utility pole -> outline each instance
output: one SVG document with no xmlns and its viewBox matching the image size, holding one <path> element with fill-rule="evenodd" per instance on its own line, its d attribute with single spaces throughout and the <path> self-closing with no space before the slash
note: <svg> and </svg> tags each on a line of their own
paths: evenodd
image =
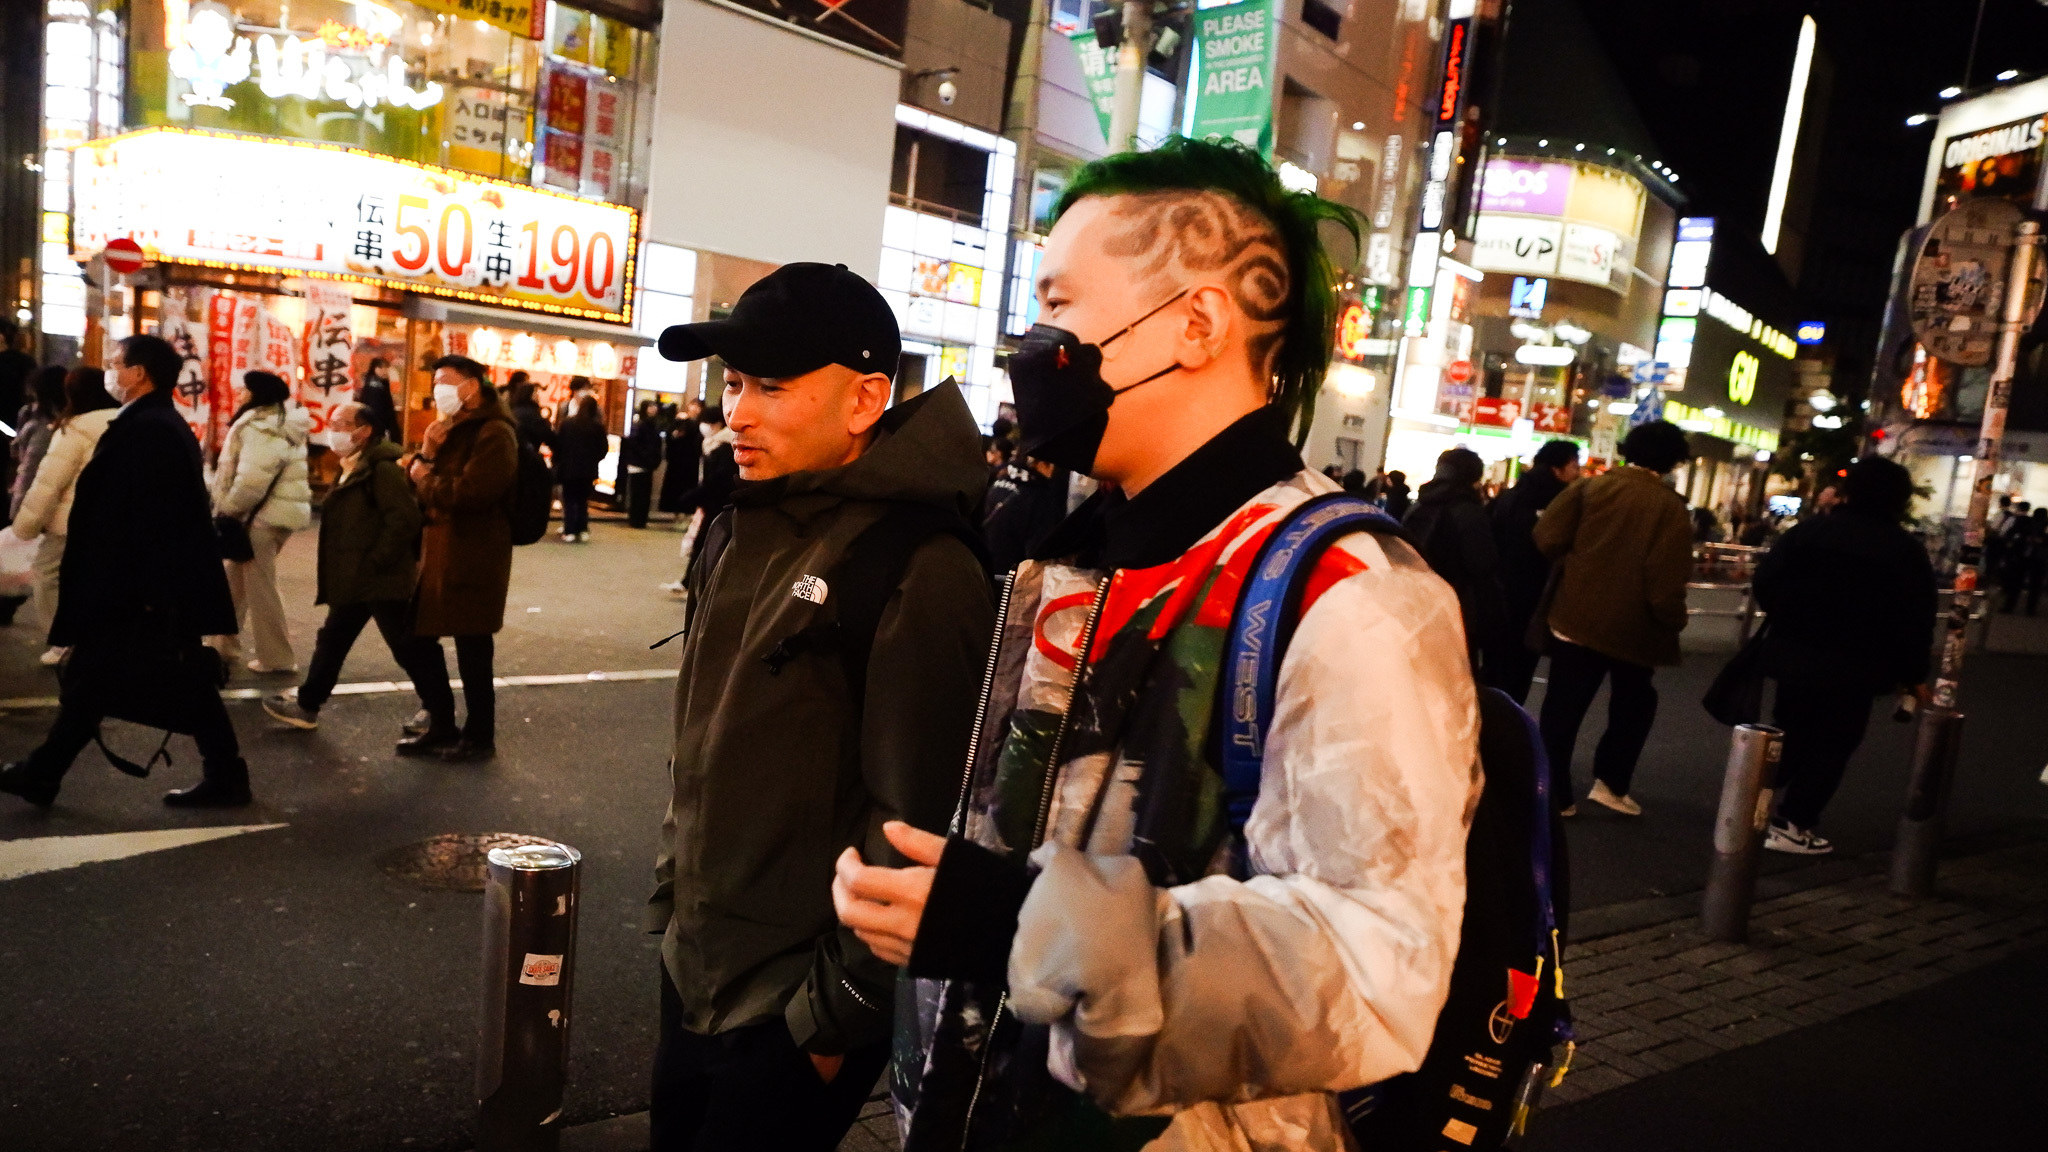
<svg viewBox="0 0 2048 1152">
<path fill-rule="evenodd" d="M 1016 75 L 1011 88 L 1005 120 L 1006 134 L 1016 145 L 1011 228 L 1019 233 L 1032 231 L 1033 220 L 1031 199 L 1042 58 L 1043 37 L 1049 18 L 1049 0 L 1032 0 L 1020 50 Z"/>
<path fill-rule="evenodd" d="M 1147 59 L 1153 40 L 1152 15 L 1153 0 L 1125 0 L 1122 9 L 1122 31 L 1115 75 L 1114 99 L 1108 143 L 1112 153 L 1132 150 L 1135 146 Z"/>
</svg>

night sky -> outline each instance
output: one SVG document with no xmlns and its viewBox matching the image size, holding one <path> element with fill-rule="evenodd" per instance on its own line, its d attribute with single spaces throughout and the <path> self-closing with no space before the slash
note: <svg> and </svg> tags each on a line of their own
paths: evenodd
<svg viewBox="0 0 2048 1152">
<path fill-rule="evenodd" d="M 1962 84 L 1978 7 L 1976 0 L 1653 0 L 1579 0 L 1693 204 L 1688 210 L 1754 234 L 1762 221 L 1801 15 L 1813 14 L 1833 78 L 1824 95 L 1826 117 L 1815 206 L 1804 267 L 1795 289 L 1804 313 L 1797 320 L 1824 319 L 1837 357 L 1836 391 L 1858 397 L 1865 390 L 1898 237 L 1912 222 L 1933 125 L 1905 127 L 1909 114 L 1939 111 L 1941 88 Z M 2016 68 L 2024 79 L 2048 72 L 2048 7 L 2033 0 L 1984 0 L 1982 30 L 1969 82 L 1972 88 L 1992 85 L 1998 72 Z"/>
</svg>

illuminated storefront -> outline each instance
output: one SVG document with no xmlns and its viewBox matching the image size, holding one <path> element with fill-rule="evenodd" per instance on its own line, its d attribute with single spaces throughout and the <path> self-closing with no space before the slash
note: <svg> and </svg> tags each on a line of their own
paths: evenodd
<svg viewBox="0 0 2048 1152">
<path fill-rule="evenodd" d="M 905 350 L 897 381 L 899 400 L 951 377 L 958 380 L 971 410 L 984 426 L 995 418 L 997 404 L 1008 400 L 1007 384 L 995 364 L 1003 299 L 1005 259 L 1014 175 L 1014 142 L 907 105 L 898 105 L 900 186 L 885 211 L 877 286 L 896 312 Z M 952 161 L 949 197 L 918 187 L 916 176 L 939 168 L 926 157 L 930 149 Z M 958 171 L 978 168 L 970 197 L 961 193 Z"/>
<path fill-rule="evenodd" d="M 647 337 L 633 327 L 638 263 L 645 258 L 638 211 L 654 56 L 652 33 L 546 0 L 481 4 L 474 0 L 249 0 L 163 0 L 123 7 L 127 24 L 88 11 L 85 18 L 119 34 L 85 45 L 126 64 L 99 85 L 127 83 L 125 125 L 88 102 L 95 119 L 64 129 L 62 160 L 45 159 L 45 199 L 65 212 L 45 221 L 44 277 L 83 273 L 82 290 L 45 286 L 44 316 L 75 328 L 88 362 L 129 331 L 159 331 L 189 358 L 177 402 L 209 453 L 217 448 L 241 373 L 258 367 L 286 377 L 318 427 L 366 382 L 386 382 L 403 414 L 401 434 L 415 442 L 433 417 L 427 365 L 442 354 L 468 354 L 488 365 L 500 383 L 522 370 L 539 385 L 544 409 L 565 398 L 575 375 L 595 381 L 612 433 L 621 434 Z M 95 256 L 115 237 L 134 239 L 150 264 L 127 278 L 101 276 Z"/>
</svg>

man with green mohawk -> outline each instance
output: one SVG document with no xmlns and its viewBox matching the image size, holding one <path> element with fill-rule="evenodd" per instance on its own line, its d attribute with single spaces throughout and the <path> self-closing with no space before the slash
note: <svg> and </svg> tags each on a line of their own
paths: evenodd
<svg viewBox="0 0 2048 1152">
<path fill-rule="evenodd" d="M 1286 191 L 1259 154 L 1232 144 L 1174 139 L 1152 152 L 1111 156 L 1081 169 L 1060 202 L 1036 286 L 1042 318 L 1010 360 L 1023 454 L 1090 474 L 1104 485 L 1010 577 L 956 815 L 946 839 L 892 823 L 885 834 L 916 866 L 891 870 L 842 855 L 833 887 L 840 918 L 880 957 L 906 966 L 916 992 L 899 995 L 893 1094 L 907 1149 L 1346 1149 L 1349 1140 L 1335 1094 L 1417 1068 L 1428 1049 L 1458 949 L 1467 826 L 1479 791 L 1476 706 L 1455 595 L 1398 536 L 1354 532 L 1322 553 L 1301 597 L 1240 836 L 1227 809 L 1218 730 L 1236 701 L 1221 690 L 1226 636 L 1255 556 L 1290 511 L 1337 486 L 1305 467 L 1289 435 L 1306 429 L 1331 351 L 1336 278 L 1317 232 L 1326 223 L 1358 235 L 1356 216 L 1311 194 Z"/>
</svg>

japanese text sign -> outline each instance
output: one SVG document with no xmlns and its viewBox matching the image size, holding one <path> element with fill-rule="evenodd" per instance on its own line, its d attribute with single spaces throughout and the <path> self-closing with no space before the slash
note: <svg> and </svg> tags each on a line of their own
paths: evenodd
<svg viewBox="0 0 2048 1152">
<path fill-rule="evenodd" d="M 637 213 L 628 208 L 331 146 L 162 128 L 92 142 L 74 150 L 74 247 L 82 259 L 119 234 L 133 236 L 153 259 L 380 283 L 426 294 L 618 322 L 630 322 L 632 257 L 637 239 Z"/>
</svg>

